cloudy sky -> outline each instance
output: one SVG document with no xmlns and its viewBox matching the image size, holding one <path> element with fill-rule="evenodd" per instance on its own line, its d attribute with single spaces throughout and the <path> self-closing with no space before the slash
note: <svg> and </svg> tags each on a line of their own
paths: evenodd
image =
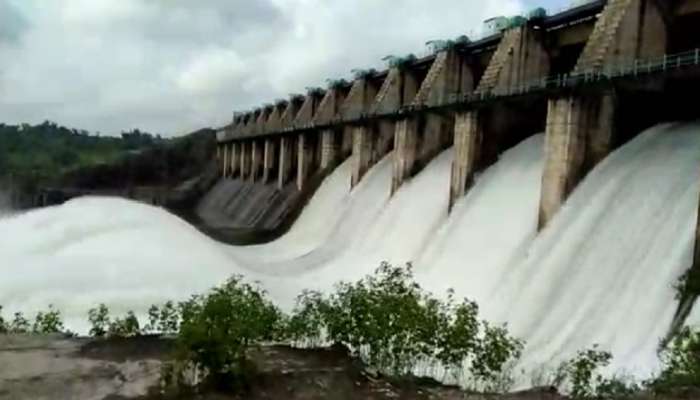
<svg viewBox="0 0 700 400">
<path fill-rule="evenodd" d="M 233 110 L 245 110 L 303 90 L 307 86 L 324 85 L 327 78 L 349 77 L 351 68 L 381 67 L 380 57 L 390 54 L 401 55 L 423 51 L 426 40 L 451 38 L 480 29 L 482 20 L 490 16 L 515 14 L 539 5 L 556 8 L 565 5 L 569 0 L 159 0 L 0 0 L 0 121 L 8 123 L 37 122 L 49 119 L 65 125 L 110 134 L 129 129 L 138 128 L 169 136 L 184 133 L 201 127 L 223 125 L 229 120 Z"/>
</svg>

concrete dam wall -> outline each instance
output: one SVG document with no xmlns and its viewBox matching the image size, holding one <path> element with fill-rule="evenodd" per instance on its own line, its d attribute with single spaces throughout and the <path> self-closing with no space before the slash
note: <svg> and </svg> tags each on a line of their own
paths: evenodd
<svg viewBox="0 0 700 400">
<path fill-rule="evenodd" d="M 281 222 L 276 216 L 297 214 L 304 201 L 295 201 L 292 185 L 307 198 L 317 185 L 309 189 L 308 181 L 327 175 L 338 163 L 350 158 L 352 188 L 359 184 L 368 170 L 391 151 L 393 168 L 390 190 L 393 194 L 443 150 L 454 145 L 450 182 L 448 210 L 470 190 L 475 175 L 493 163 L 505 151 L 529 136 L 545 131 L 545 157 L 538 217 L 540 230 L 546 226 L 586 174 L 616 148 L 625 143 L 642 130 L 661 121 L 699 117 L 681 98 L 700 87 L 700 42 L 687 38 L 695 34 L 691 21 L 700 22 L 699 1 L 613 0 L 590 2 L 555 15 L 534 17 L 481 40 L 448 42 L 424 58 L 393 59 L 386 71 L 359 71 L 353 82 L 333 81 L 327 89 L 310 89 L 305 96 L 299 95 L 250 112 L 235 113 L 232 123 L 217 132 L 219 147 L 217 153 L 222 179 L 238 183 L 222 183 L 202 203 L 198 213 L 214 224 L 247 229 L 270 229 Z"/>
</svg>

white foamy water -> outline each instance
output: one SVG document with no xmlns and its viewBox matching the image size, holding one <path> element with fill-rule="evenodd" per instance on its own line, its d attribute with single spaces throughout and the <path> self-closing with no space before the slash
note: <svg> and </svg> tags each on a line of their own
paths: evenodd
<svg viewBox="0 0 700 400">
<path fill-rule="evenodd" d="M 64 312 L 71 327 L 84 328 L 87 309 L 102 301 L 119 313 L 132 309 L 142 313 L 151 304 L 200 292 L 237 272 L 261 283 L 280 306 L 289 310 L 297 293 L 306 288 L 329 290 L 337 281 L 356 279 L 374 270 L 383 259 L 397 263 L 413 261 L 419 281 L 439 293 L 452 286 L 459 295 L 478 300 L 485 318 L 509 324 L 511 331 L 527 341 L 524 365 L 552 364 L 596 342 L 615 353 L 614 369 L 631 369 L 643 376 L 658 365 L 655 352 L 659 338 L 665 334 L 676 306 L 671 285 L 690 263 L 698 194 L 697 174 L 700 163 L 700 129 L 697 124 L 652 128 L 613 154 L 589 175 L 545 231 L 535 235 L 543 161 L 543 135 L 534 136 L 503 154 L 500 160 L 477 178 L 472 189 L 448 217 L 447 208 L 452 150 L 444 151 L 390 199 L 391 155 L 375 166 L 355 190 L 349 191 L 350 162 L 345 162 L 326 180 L 289 233 L 271 244 L 243 248 L 219 245 L 182 221 L 156 208 L 120 200 L 99 198 L 79 199 L 62 206 L 31 212 L 0 221 L 0 302 L 8 311 L 21 310 L 30 312 L 52 303 Z"/>
<path fill-rule="evenodd" d="M 597 344 L 615 355 L 610 371 L 625 370 L 639 376 L 646 376 L 658 366 L 657 348 L 659 341 L 667 332 L 677 305 L 673 285 L 681 274 L 690 266 L 698 201 L 698 168 L 700 164 L 700 127 L 696 124 L 665 125 L 650 129 L 616 152 L 595 169 L 575 191 L 567 203 L 545 231 L 532 243 L 524 260 L 514 260 L 495 291 L 481 301 L 486 317 L 509 323 L 513 332 L 528 343 L 523 363 L 528 366 L 540 363 L 554 364 L 578 350 Z"/>
<path fill-rule="evenodd" d="M 5 307 L 5 312 L 23 311 L 30 316 L 52 304 L 62 311 L 68 326 L 76 330 L 85 331 L 88 309 L 101 302 L 107 303 L 114 313 L 124 313 L 130 309 L 143 314 L 150 304 L 169 299 L 183 299 L 194 293 L 206 290 L 237 271 L 222 247 L 202 235 L 191 226 L 162 210 L 125 200 L 106 198 L 82 198 L 57 207 L 52 207 L 13 216 L 0 220 L 0 304 Z"/>
</svg>

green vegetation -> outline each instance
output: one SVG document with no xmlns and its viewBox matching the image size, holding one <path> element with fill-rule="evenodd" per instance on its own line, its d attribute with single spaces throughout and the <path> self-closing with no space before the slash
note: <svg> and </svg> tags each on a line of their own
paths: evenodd
<svg viewBox="0 0 700 400">
<path fill-rule="evenodd" d="M 234 390 L 243 387 L 253 371 L 251 365 L 246 356 L 246 352 L 250 347 L 275 339 L 280 332 L 281 313 L 265 296 L 264 292 L 253 286 L 241 282 L 240 277 L 234 277 L 205 296 L 196 296 L 181 305 L 182 317 L 177 340 L 179 360 L 192 365 L 196 371 L 205 376 L 207 383 L 219 389 Z"/>
<path fill-rule="evenodd" d="M 656 379 L 650 383 L 651 388 L 657 393 L 668 393 L 681 388 L 691 388 L 700 386 L 700 332 L 694 331 L 688 328 L 683 328 L 675 337 L 668 348 L 662 352 L 662 358 L 665 367 Z"/>
<path fill-rule="evenodd" d="M 67 128 L 49 121 L 36 125 L 23 124 L 19 125 L 8 125 L 0 123 L 0 176 L 10 177 L 20 184 L 29 184 L 37 182 L 52 182 L 68 171 L 83 167 L 113 162 L 128 152 L 136 152 L 160 143 L 162 139 L 137 130 L 122 133 L 120 137 L 104 137 L 97 135 L 91 135 L 87 131 Z"/>
<path fill-rule="evenodd" d="M 47 334 L 64 332 L 65 329 L 61 317 L 60 311 L 54 309 L 52 305 L 50 305 L 48 311 L 44 312 L 38 312 L 33 325 L 32 332 L 36 334 Z"/>
<path fill-rule="evenodd" d="M 291 314 L 285 315 L 269 300 L 263 290 L 235 276 L 222 285 L 180 303 L 168 302 L 148 309 L 148 323 L 143 327 L 131 310 L 124 317 L 110 318 L 108 306 L 101 304 L 89 311 L 90 335 L 96 337 L 128 337 L 155 334 L 173 337 L 177 348 L 175 362 L 164 364 L 162 387 L 164 391 L 185 393 L 203 386 L 224 390 L 243 390 L 256 372 L 250 359 L 251 349 L 267 343 L 286 343 L 296 347 L 321 347 L 331 345 L 343 347 L 372 370 L 399 379 L 410 378 L 419 367 L 436 366 L 475 391 L 502 392 L 510 389 L 513 382 L 512 368 L 521 355 L 524 343 L 510 335 L 506 326 L 495 326 L 479 319 L 479 305 L 467 299 L 458 300 L 450 290 L 442 300 L 427 292 L 416 283 L 409 264 L 405 269 L 384 263 L 373 274 L 351 283 L 341 281 L 329 295 L 310 290 L 301 293 Z M 657 376 L 643 383 L 617 376 L 608 378 L 599 372 L 612 361 L 612 354 L 596 346 L 579 352 L 570 360 L 561 364 L 551 376 L 533 378 L 533 386 L 549 385 L 568 390 L 572 399 L 589 400 L 627 399 L 652 394 L 674 394 L 678 391 L 700 388 L 700 333 L 686 328 L 680 332 L 661 354 L 664 368 Z M 16 313 L 10 322 L 0 317 L 0 333 L 53 333 L 65 331 L 60 313 L 50 305 L 48 310 L 37 313 L 32 325 L 21 313 Z"/>
<path fill-rule="evenodd" d="M 487 322 L 478 320 L 478 305 L 466 299 L 456 302 L 451 291 L 443 302 L 424 290 L 414 281 L 411 268 L 398 268 L 384 263 L 374 274 L 354 283 L 340 283 L 330 296 L 311 291 L 304 292 L 298 297 L 297 306 L 289 320 L 286 329 L 289 339 L 296 343 L 318 344 L 322 340 L 344 345 L 371 367 L 394 376 L 409 376 L 421 361 L 437 361 L 455 377 L 463 376 L 465 365 L 474 379 L 474 386 L 491 390 L 502 389 L 502 375 L 508 363 L 519 358 L 524 343 L 508 335 L 506 326 L 492 327 Z"/>
</svg>

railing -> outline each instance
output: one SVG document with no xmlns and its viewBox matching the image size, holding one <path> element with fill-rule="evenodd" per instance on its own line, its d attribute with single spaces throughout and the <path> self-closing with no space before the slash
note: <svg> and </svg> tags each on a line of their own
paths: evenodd
<svg viewBox="0 0 700 400">
<path fill-rule="evenodd" d="M 276 133 L 287 133 L 315 129 L 329 128 L 335 125 L 361 122 L 367 120 L 381 118 L 395 118 L 412 113 L 478 104 L 504 98 L 528 95 L 540 92 L 555 92 L 563 90 L 592 85 L 610 83 L 617 80 L 630 78 L 639 79 L 652 75 L 663 74 L 689 67 L 695 67 L 700 66 L 700 48 L 685 52 L 643 61 L 639 60 L 629 63 L 604 67 L 600 69 L 545 77 L 503 89 L 497 89 L 466 94 L 450 94 L 447 100 L 433 105 L 411 105 L 388 113 L 376 114 L 364 114 L 359 118 L 348 119 L 338 118 L 323 124 L 309 124 L 286 127 L 280 132 L 259 133 L 247 135 L 236 135 L 230 131 L 224 131 L 221 137 L 217 131 L 217 140 L 224 141 L 239 138 L 247 138 L 268 135 Z"/>
<path fill-rule="evenodd" d="M 561 74 L 534 80 L 504 89 L 461 95 L 452 94 L 444 105 L 455 103 L 467 103 L 483 101 L 490 99 L 526 94 L 534 92 L 572 88 L 604 82 L 608 82 L 619 79 L 644 77 L 648 75 L 663 73 L 687 67 L 700 65 L 700 48 L 689 51 L 671 55 L 665 55 L 658 58 L 645 61 L 636 60 L 630 63 L 607 66 L 599 69 L 567 74 Z"/>
</svg>

